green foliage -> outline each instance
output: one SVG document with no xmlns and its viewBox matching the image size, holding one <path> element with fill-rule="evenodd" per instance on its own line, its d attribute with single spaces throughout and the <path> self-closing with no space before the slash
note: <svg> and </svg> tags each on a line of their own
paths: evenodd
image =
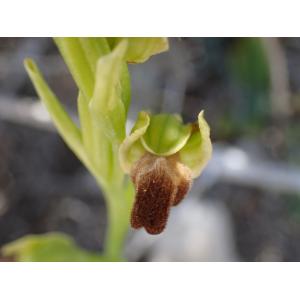
<svg viewBox="0 0 300 300">
<path fill-rule="evenodd" d="M 122 260 L 123 243 L 129 226 L 129 216 L 134 196 L 134 190 L 131 182 L 126 177 L 120 166 L 118 158 L 119 147 L 125 137 L 125 127 L 130 101 L 130 80 L 126 60 L 134 55 L 135 62 L 144 61 L 154 54 L 167 50 L 168 46 L 167 40 L 163 38 L 139 38 L 135 39 L 127 38 L 117 38 L 113 41 L 106 38 L 54 38 L 55 42 L 78 88 L 77 106 L 80 123 L 78 127 L 66 112 L 55 95 L 45 81 L 37 65 L 30 59 L 26 59 L 24 63 L 26 69 L 39 97 L 47 109 L 59 133 L 66 143 L 95 178 L 105 196 L 108 212 L 109 223 L 104 252 L 100 254 L 89 253 L 77 247 L 73 241 L 65 235 L 57 234 L 25 237 L 8 245 L 4 249 L 5 255 L 12 255 L 21 261 L 85 261 Z"/>
<path fill-rule="evenodd" d="M 270 72 L 269 65 L 266 53 L 260 38 L 238 38 L 235 42 L 228 54 L 227 64 L 229 69 L 232 82 L 235 86 L 235 90 L 239 93 L 239 101 L 232 107 L 228 108 L 230 116 L 228 120 L 222 120 L 232 123 L 228 126 L 238 129 L 242 134 L 255 134 L 264 124 L 270 111 L 270 101 L 269 97 L 270 87 Z"/>
<path fill-rule="evenodd" d="M 267 59 L 265 51 L 259 38 L 240 38 L 236 44 L 233 48 L 229 60 L 232 74 L 239 83 L 241 85 L 245 88 L 250 90 L 259 91 L 264 91 L 268 90 L 270 82 L 269 73 L 269 68 Z"/>
<path fill-rule="evenodd" d="M 290 221 L 295 221 L 299 222 L 300 218 L 300 196 L 296 194 L 289 194 L 283 196 L 286 204 L 286 207 L 288 215 L 289 215 Z"/>
<path fill-rule="evenodd" d="M 89 252 L 78 247 L 70 237 L 61 233 L 50 233 L 42 235 L 29 235 L 15 241 L 4 247 L 2 251 L 5 256 L 14 258 L 18 261 L 29 262 L 69 262 L 92 261 L 106 261 L 107 258 L 96 253 Z"/>
</svg>

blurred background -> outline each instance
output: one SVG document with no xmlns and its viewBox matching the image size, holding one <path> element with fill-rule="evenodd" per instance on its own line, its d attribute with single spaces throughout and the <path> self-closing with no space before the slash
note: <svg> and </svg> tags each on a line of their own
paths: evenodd
<svg viewBox="0 0 300 300">
<path fill-rule="evenodd" d="M 159 236 L 151 236 L 142 231 L 130 230 L 125 250 L 126 258 L 131 261 L 300 261 L 300 46 L 300 38 L 171 38 L 170 51 L 153 57 L 146 64 L 130 65 L 132 88 L 132 103 L 129 115 L 128 129 L 133 123 L 139 110 L 145 109 L 155 112 L 181 113 L 185 122 L 195 121 L 200 109 L 205 109 L 205 115 L 210 125 L 214 147 L 213 158 L 204 172 L 195 182 L 189 196 L 177 207 L 172 209 L 167 229 Z M 76 88 L 51 38 L 0 38 L 0 247 L 24 235 L 58 231 L 71 235 L 81 247 L 98 251 L 102 249 L 106 225 L 106 213 L 104 200 L 94 180 L 64 144 L 52 126 L 48 115 L 38 100 L 32 85 L 24 70 L 23 59 L 29 56 L 36 60 L 48 82 L 68 111 L 76 118 Z"/>
</svg>

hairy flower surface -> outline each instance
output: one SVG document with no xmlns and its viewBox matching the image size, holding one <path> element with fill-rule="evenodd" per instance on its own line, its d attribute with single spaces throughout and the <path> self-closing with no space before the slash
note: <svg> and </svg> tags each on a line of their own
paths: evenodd
<svg viewBox="0 0 300 300">
<path fill-rule="evenodd" d="M 167 157 L 157 156 L 147 153 L 136 163 L 131 172 L 131 176 L 136 188 L 136 198 L 133 210 L 132 211 L 131 224 L 133 228 L 145 227 L 148 233 L 155 234 L 159 233 L 165 228 L 171 205 L 177 205 L 183 198 L 190 188 L 191 182 L 191 170 L 179 162 L 175 155 Z"/>
<path fill-rule="evenodd" d="M 144 227 L 149 234 L 158 234 L 162 232 L 166 226 L 171 206 L 177 205 L 185 196 L 191 187 L 192 179 L 200 175 L 211 156 L 212 148 L 210 137 L 210 130 L 208 125 L 204 118 L 203 111 L 199 114 L 197 123 L 183 125 L 181 118 L 177 115 L 160 114 L 152 116 L 145 112 L 141 112 L 129 136 L 127 136 L 121 145 L 119 153 L 120 162 L 124 171 L 130 175 L 136 190 L 135 202 L 131 214 L 131 224 L 133 228 L 139 228 Z"/>
</svg>

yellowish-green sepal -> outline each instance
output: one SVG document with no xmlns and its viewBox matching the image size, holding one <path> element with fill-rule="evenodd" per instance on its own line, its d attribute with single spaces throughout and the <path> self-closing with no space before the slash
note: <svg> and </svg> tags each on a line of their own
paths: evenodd
<svg viewBox="0 0 300 300">
<path fill-rule="evenodd" d="M 198 177 L 210 159 L 212 154 L 212 146 L 210 136 L 210 130 L 209 126 L 204 118 L 204 113 L 205 112 L 201 111 L 198 116 L 198 124 L 199 128 L 195 128 L 192 133 L 189 139 L 183 148 L 179 152 L 181 162 L 191 169 L 193 178 Z"/>
<path fill-rule="evenodd" d="M 151 38 L 147 37 L 116 37 L 114 38 L 108 38 L 111 47 L 113 48 L 121 41 L 126 39 L 128 42 L 128 47 L 125 58 L 128 63 L 142 63 L 149 59 L 152 56 L 168 50 L 169 48 L 168 38 L 156 37 Z"/>
<path fill-rule="evenodd" d="M 150 123 L 150 119 L 149 115 L 145 112 L 140 112 L 138 116 L 137 120 L 129 136 L 127 136 L 121 145 L 119 151 L 119 157 L 120 163 L 122 168 L 125 173 L 129 174 L 132 166 L 139 158 L 141 158 L 146 151 L 142 145 L 140 139 L 145 133 Z"/>
<path fill-rule="evenodd" d="M 192 125 L 183 125 L 181 118 L 177 115 L 163 114 L 160 114 L 151 116 L 150 123 L 149 127 L 144 135 L 142 136 L 141 141 L 146 150 L 153 154 L 163 156 L 168 156 L 174 154 L 180 150 L 185 145 L 189 138 L 191 134 Z"/>
</svg>

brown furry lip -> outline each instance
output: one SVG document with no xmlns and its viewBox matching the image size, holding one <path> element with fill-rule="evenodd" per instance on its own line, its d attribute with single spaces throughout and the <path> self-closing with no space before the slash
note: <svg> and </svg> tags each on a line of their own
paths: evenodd
<svg viewBox="0 0 300 300">
<path fill-rule="evenodd" d="M 167 222 L 171 206 L 177 205 L 185 196 L 189 190 L 192 182 L 190 169 L 180 162 L 178 155 L 167 156 L 167 157 L 158 156 L 147 153 L 133 166 L 131 173 L 131 177 L 135 186 L 136 192 L 135 201 L 131 215 L 131 226 L 136 229 L 144 227 L 147 232 L 151 234 L 159 234 L 165 229 Z"/>
</svg>

